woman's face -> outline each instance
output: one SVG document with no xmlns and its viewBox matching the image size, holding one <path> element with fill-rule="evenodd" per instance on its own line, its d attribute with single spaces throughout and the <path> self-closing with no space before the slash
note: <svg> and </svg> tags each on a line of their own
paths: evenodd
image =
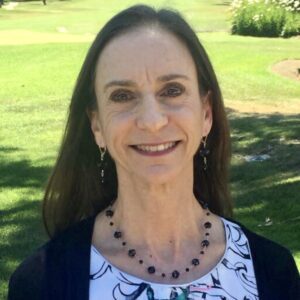
<svg viewBox="0 0 300 300">
<path fill-rule="evenodd" d="M 106 146 L 115 162 L 119 179 L 124 178 L 134 178 L 151 183 L 165 183 L 177 176 L 193 176 L 193 157 L 199 147 L 201 138 L 209 133 L 212 122 L 211 110 L 208 97 L 200 99 L 196 70 L 193 60 L 186 47 L 173 35 L 161 29 L 142 28 L 136 31 L 130 32 L 114 39 L 105 47 L 98 60 L 96 70 L 95 88 L 99 110 L 91 114 L 91 125 L 97 144 L 102 147 Z"/>
</svg>

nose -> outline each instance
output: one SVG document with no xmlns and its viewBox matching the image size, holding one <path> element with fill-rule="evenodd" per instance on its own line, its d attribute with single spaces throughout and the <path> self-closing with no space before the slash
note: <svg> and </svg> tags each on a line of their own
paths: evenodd
<svg viewBox="0 0 300 300">
<path fill-rule="evenodd" d="M 154 132 L 158 131 L 162 128 L 167 125 L 168 121 L 168 118 L 165 111 L 164 111 L 160 102 L 153 96 L 147 96 L 141 101 L 141 105 L 140 105 L 136 122 L 138 128 L 152 132 Z"/>
</svg>

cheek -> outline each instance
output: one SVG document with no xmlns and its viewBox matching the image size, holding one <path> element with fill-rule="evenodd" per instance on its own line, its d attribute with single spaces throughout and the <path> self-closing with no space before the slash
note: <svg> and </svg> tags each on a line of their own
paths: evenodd
<svg viewBox="0 0 300 300">
<path fill-rule="evenodd" d="M 194 100 L 196 101 L 188 101 L 174 111 L 174 115 L 176 115 L 178 119 L 182 121 L 183 125 L 186 124 L 186 125 L 191 127 L 191 129 L 196 129 L 200 130 L 204 118 L 202 108 L 200 101 Z"/>
<path fill-rule="evenodd" d="M 125 140 L 126 138 L 128 133 L 134 121 L 133 120 L 133 114 L 129 112 L 119 111 L 115 110 L 111 110 L 104 115 L 102 119 L 103 121 L 103 133 L 106 141 L 109 147 L 109 145 L 113 148 L 115 144 L 117 144 Z"/>
<path fill-rule="evenodd" d="M 193 147 L 194 147 L 198 148 L 200 144 L 203 134 L 204 128 L 204 117 L 203 112 L 201 108 L 201 104 L 198 103 L 198 105 L 187 105 L 183 108 L 182 109 L 180 113 L 180 117 L 178 117 L 178 121 L 179 119 L 181 123 L 180 125 L 183 129 L 184 130 L 188 140 L 192 143 Z"/>
</svg>

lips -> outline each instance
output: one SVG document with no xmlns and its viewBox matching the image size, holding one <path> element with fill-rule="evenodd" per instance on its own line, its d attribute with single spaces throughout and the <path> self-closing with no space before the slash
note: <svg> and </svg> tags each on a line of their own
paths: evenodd
<svg viewBox="0 0 300 300">
<path fill-rule="evenodd" d="M 175 142 L 169 142 L 158 144 L 145 144 L 133 145 L 132 147 L 137 151 L 143 154 L 154 155 L 167 153 L 171 151 L 176 147 L 179 142 L 177 141 L 173 141 Z"/>
</svg>

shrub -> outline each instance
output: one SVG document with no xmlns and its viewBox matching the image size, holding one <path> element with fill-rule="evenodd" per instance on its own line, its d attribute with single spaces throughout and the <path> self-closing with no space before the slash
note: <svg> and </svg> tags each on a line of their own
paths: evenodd
<svg viewBox="0 0 300 300">
<path fill-rule="evenodd" d="M 288 37 L 300 34 L 300 1 L 290 0 L 236 0 L 232 2 L 232 8 L 233 12 L 231 32 L 234 34 L 270 37 Z"/>
<path fill-rule="evenodd" d="M 299 15 L 298 17 L 294 15 L 289 14 L 286 19 L 285 24 L 281 33 L 281 36 L 284 37 L 289 37 L 293 36 L 298 35 L 300 34 L 300 19 Z"/>
<path fill-rule="evenodd" d="M 293 12 L 300 12 L 300 1 L 298 0 L 273 0 L 269 2 L 273 2 L 271 3 L 276 4 L 284 8 L 285 8 L 285 10 Z"/>
</svg>

